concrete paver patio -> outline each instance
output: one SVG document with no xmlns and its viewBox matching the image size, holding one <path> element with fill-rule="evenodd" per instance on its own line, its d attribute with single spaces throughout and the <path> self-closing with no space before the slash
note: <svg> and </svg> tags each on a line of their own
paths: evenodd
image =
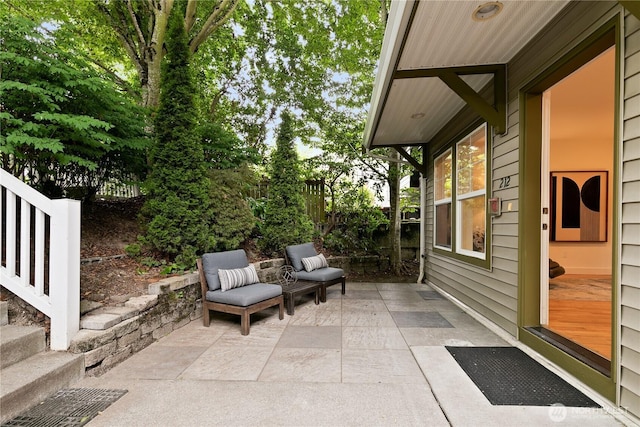
<svg viewBox="0 0 640 427">
<path fill-rule="evenodd" d="M 73 387 L 125 389 L 129 392 L 91 421 L 90 426 L 109 426 L 290 425 L 375 425 L 484 426 L 546 425 L 599 426 L 622 425 L 606 411 L 606 403 L 591 395 L 604 409 L 503 406 L 492 406 L 446 350 L 445 345 L 496 346 L 512 345 L 426 285 L 402 283 L 347 283 L 347 295 L 341 295 L 338 287 L 328 288 L 328 301 L 317 306 L 306 296 L 297 304 L 295 314 L 279 321 L 276 308 L 252 315 L 250 336 L 240 335 L 239 317 L 213 313 L 210 327 L 206 328 L 197 320 L 174 332 L 118 365 L 100 377 L 86 377 Z"/>
</svg>

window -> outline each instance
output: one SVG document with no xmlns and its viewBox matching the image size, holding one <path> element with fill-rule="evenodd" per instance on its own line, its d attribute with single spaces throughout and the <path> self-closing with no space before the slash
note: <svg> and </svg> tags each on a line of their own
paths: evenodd
<svg viewBox="0 0 640 427">
<path fill-rule="evenodd" d="M 434 244 L 436 248 L 462 255 L 481 259 L 485 259 L 486 246 L 485 239 L 487 219 L 486 210 L 486 125 L 483 125 L 461 140 L 456 143 L 454 148 L 450 148 L 435 159 L 434 166 Z"/>
<path fill-rule="evenodd" d="M 450 149 L 435 160 L 434 170 L 435 214 L 435 246 L 451 250 L 451 229 L 452 199 L 452 150 Z"/>
</svg>

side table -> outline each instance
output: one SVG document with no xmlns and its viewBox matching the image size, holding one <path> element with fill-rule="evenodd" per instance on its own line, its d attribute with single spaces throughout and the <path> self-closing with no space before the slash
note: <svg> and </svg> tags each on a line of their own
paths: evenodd
<svg viewBox="0 0 640 427">
<path fill-rule="evenodd" d="M 282 286 L 285 305 L 288 315 L 294 315 L 295 296 L 314 293 L 315 303 L 317 305 L 319 304 L 320 290 L 319 284 L 311 282 L 297 282 Z"/>
</svg>

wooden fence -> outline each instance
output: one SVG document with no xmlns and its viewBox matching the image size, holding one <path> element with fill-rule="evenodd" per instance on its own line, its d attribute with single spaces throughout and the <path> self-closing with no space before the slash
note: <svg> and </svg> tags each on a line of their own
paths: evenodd
<svg viewBox="0 0 640 427">
<path fill-rule="evenodd" d="M 306 206 L 306 212 L 315 224 L 326 223 L 325 188 L 324 178 L 319 180 L 309 180 L 305 181 L 305 186 L 303 194 L 304 194 Z"/>
<path fill-rule="evenodd" d="M 303 191 L 303 195 L 305 199 L 306 212 L 316 225 L 321 224 L 326 222 L 325 183 L 323 178 L 318 180 L 306 180 Z M 136 197 L 140 195 L 140 188 L 136 185 L 115 181 L 109 181 L 101 186 L 98 192 L 98 196 L 102 197 L 106 196 L 110 197 L 127 198 Z M 255 199 L 268 198 L 269 194 L 269 180 L 264 180 L 260 182 L 250 191 L 249 196 Z M 129 182 L 136 182 L 133 178 Z"/>
<path fill-rule="evenodd" d="M 306 212 L 316 225 L 321 224 L 326 222 L 325 184 L 324 179 L 320 179 L 318 180 L 306 180 L 303 190 L 303 197 L 305 198 Z M 269 195 L 269 180 L 263 180 L 255 186 L 253 190 L 250 193 L 250 197 L 257 199 L 263 198 L 268 199 Z"/>
</svg>

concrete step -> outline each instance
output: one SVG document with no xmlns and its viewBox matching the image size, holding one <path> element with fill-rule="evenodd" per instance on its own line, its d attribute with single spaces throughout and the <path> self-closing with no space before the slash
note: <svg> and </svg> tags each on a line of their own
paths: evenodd
<svg viewBox="0 0 640 427">
<path fill-rule="evenodd" d="M 45 350 L 46 343 L 45 340 L 45 332 L 43 328 L 31 326 L 25 326 L 8 325 L 4 326 L 0 326 L 0 370 Z"/>
<path fill-rule="evenodd" d="M 0 422 L 4 423 L 29 408 L 37 404 L 53 393 L 72 384 L 84 377 L 84 354 L 77 355 L 65 352 L 48 351 L 39 353 L 1 370 L 0 393 Z"/>
</svg>

